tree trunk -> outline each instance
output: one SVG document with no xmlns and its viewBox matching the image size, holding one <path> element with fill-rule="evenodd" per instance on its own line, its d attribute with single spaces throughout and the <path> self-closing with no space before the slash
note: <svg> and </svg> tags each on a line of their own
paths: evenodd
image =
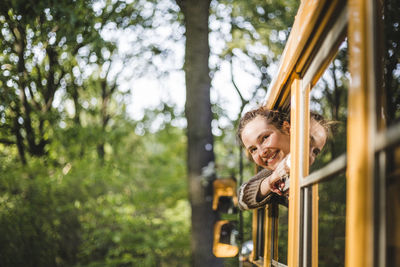
<svg viewBox="0 0 400 267">
<path fill-rule="evenodd" d="M 211 80 L 209 74 L 208 58 L 209 60 L 208 24 L 210 0 L 185 0 L 181 1 L 177 1 L 184 15 L 186 31 L 185 66 L 186 96 L 185 113 L 187 120 L 188 151 L 187 158 L 190 200 L 192 211 L 192 232 L 191 245 L 193 266 L 203 267 L 206 266 L 222 266 L 223 261 L 215 257 L 212 252 L 213 236 L 213 226 L 216 219 L 216 214 L 212 209 L 212 178 L 202 176 L 202 169 L 210 164 L 214 162 L 213 139 L 211 128 L 212 114 L 211 110 L 210 95 Z"/>
</svg>

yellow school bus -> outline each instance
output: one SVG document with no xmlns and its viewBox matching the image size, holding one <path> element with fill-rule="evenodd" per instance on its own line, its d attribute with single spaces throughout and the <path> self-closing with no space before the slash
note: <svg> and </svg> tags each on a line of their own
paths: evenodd
<svg viewBox="0 0 400 267">
<path fill-rule="evenodd" d="M 247 261 L 254 266 L 345 266 L 349 267 L 400 266 L 400 89 L 400 10 L 398 0 L 341 0 L 302 0 L 299 7 L 289 38 L 282 55 L 279 70 L 269 88 L 265 104 L 268 108 L 291 111 L 291 152 L 290 191 L 286 226 L 281 225 L 282 214 L 280 204 L 273 203 L 254 211 L 252 228 L 253 250 Z M 345 135 L 332 137 L 345 142 L 343 151 L 318 168 L 311 169 L 309 165 L 309 114 L 314 105 L 323 105 L 322 100 L 318 101 L 318 94 L 335 87 L 346 87 L 343 106 L 346 119 L 342 122 Z M 329 214 L 335 211 L 322 211 L 324 201 L 340 210 L 337 216 L 342 216 L 343 234 L 329 233 L 322 222 L 330 219 Z M 335 206 L 335 200 L 326 199 L 326 195 L 322 190 L 335 190 L 332 196 L 344 194 L 343 203 Z M 329 72 L 336 76 L 334 80 L 324 76 Z M 346 72 L 336 72 L 346 64 Z M 278 241 L 285 239 L 283 250 Z M 340 226 L 341 221 L 332 221 L 335 226 Z M 332 235 L 331 240 L 325 238 L 327 233 Z M 287 232 L 282 234 L 282 228 Z M 340 54 L 341 60 L 336 59 Z"/>
</svg>

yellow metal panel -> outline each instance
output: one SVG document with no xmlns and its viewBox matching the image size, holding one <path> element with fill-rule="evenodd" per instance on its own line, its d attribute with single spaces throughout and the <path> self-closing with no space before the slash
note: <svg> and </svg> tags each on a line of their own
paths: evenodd
<svg viewBox="0 0 400 267">
<path fill-rule="evenodd" d="M 269 267 L 272 259 L 277 259 L 278 257 L 278 204 L 274 203 L 276 204 L 270 204 L 266 206 L 266 210 L 265 211 L 267 215 L 265 217 L 265 227 L 266 225 L 264 236 L 265 240 L 264 261 L 263 267 Z M 274 248 L 274 255 L 271 254 L 272 248 Z M 272 240 L 272 235 L 274 235 L 274 240 Z"/>
<path fill-rule="evenodd" d="M 349 0 L 349 29 L 348 33 L 349 47 L 349 67 L 351 75 L 351 81 L 349 90 L 348 107 L 348 144 L 347 153 L 348 157 L 347 178 L 346 235 L 346 258 L 345 263 L 347 267 L 366 267 L 373 266 L 373 161 L 373 142 L 374 138 L 373 133 L 374 128 L 373 119 L 369 112 L 374 111 L 374 105 L 371 104 L 373 95 L 373 85 L 368 80 L 368 76 L 374 77 L 373 73 L 369 72 L 373 62 L 371 59 L 374 53 L 372 48 L 373 40 L 370 33 L 371 29 L 370 20 L 373 18 L 370 6 L 371 1 L 353 0 Z"/>
<path fill-rule="evenodd" d="M 291 156 L 291 170 L 290 172 L 291 182 L 289 198 L 289 223 L 288 228 L 289 232 L 288 237 L 288 266 L 293 267 L 299 266 L 299 261 L 300 225 L 300 180 L 308 174 L 308 170 L 309 164 L 308 160 L 309 134 L 309 96 L 310 86 L 301 87 L 301 81 L 296 79 L 292 84 L 291 93 L 292 97 L 291 102 Z"/>
<path fill-rule="evenodd" d="M 213 202 L 212 206 L 213 210 L 217 210 L 220 197 L 231 197 L 234 205 L 237 206 L 238 202 L 236 190 L 236 181 L 232 178 L 220 178 L 213 181 Z"/>
<path fill-rule="evenodd" d="M 299 59 L 303 50 L 306 46 L 309 39 L 318 20 L 318 16 L 327 1 L 325 0 L 321 0 L 319 1 L 302 1 L 296 16 L 295 22 L 292 29 L 286 46 L 281 58 L 281 64 L 279 68 L 278 74 L 274 79 L 270 88 L 268 97 L 266 100 L 266 106 L 270 108 L 274 107 L 280 95 L 289 93 L 289 91 L 283 92 L 281 90 L 285 84 L 289 79 L 289 77 L 293 75 L 295 66 Z"/>
<path fill-rule="evenodd" d="M 264 234 L 265 242 L 264 248 L 265 246 L 264 253 L 264 262 L 263 267 L 268 267 L 270 262 L 271 262 L 271 252 L 273 244 L 272 243 L 271 237 L 273 225 L 273 217 L 270 216 L 271 212 L 270 214 L 273 205 L 271 204 L 270 204 L 266 206 L 266 211 L 265 209 L 266 214 L 265 219 L 265 230 Z"/>
<path fill-rule="evenodd" d="M 318 188 L 318 184 L 316 184 L 312 186 L 312 248 L 311 246 L 312 252 L 312 267 L 317 267 L 318 265 L 318 231 L 319 227 L 318 223 L 319 213 L 319 201 Z"/>
<path fill-rule="evenodd" d="M 310 104 L 310 96 L 311 84 L 304 86 L 304 83 L 301 87 L 301 94 L 300 105 L 304 108 L 300 108 L 300 122 L 301 124 L 300 133 L 297 133 L 301 139 L 299 140 L 299 144 L 302 144 L 303 149 L 300 152 L 300 157 L 298 160 L 302 162 L 303 169 L 301 173 L 302 177 L 306 177 L 309 173 L 309 151 L 310 143 L 309 145 L 310 137 L 309 123 L 310 119 L 310 112 L 309 108 Z"/>
<path fill-rule="evenodd" d="M 298 249 L 299 245 L 300 205 L 300 189 L 299 185 L 300 169 L 300 164 L 298 160 L 300 152 L 300 148 L 299 139 L 295 137 L 299 136 L 300 130 L 300 80 L 295 80 L 292 85 L 291 94 L 291 136 L 290 140 L 291 154 L 291 166 L 290 175 L 291 179 L 290 186 L 289 202 L 288 221 L 288 266 L 293 267 L 298 266 L 299 253 Z"/>
<path fill-rule="evenodd" d="M 311 84 L 306 85 L 301 81 L 300 99 L 299 100 L 300 112 L 299 118 L 300 124 L 299 131 L 296 138 L 299 138 L 298 145 L 300 145 L 299 152 L 299 156 L 295 159 L 302 165 L 302 169 L 298 172 L 302 180 L 309 174 L 309 151 L 310 143 L 309 145 L 310 137 L 309 122 L 310 118 L 309 105 L 310 102 L 309 97 L 311 88 Z M 303 250 L 299 253 L 303 253 L 303 259 L 309 255 L 304 255 L 304 248 L 311 249 L 312 244 L 307 243 L 303 245 Z M 304 239 L 303 242 L 308 242 L 307 237 L 303 234 Z M 304 217 L 300 220 L 305 221 Z M 305 216 L 309 216 L 306 214 L 302 215 Z M 309 260 L 306 261 L 309 262 Z"/>
<path fill-rule="evenodd" d="M 331 18 L 334 14 L 334 12 L 338 12 L 338 6 L 339 2 L 345 2 L 341 0 L 331 0 L 327 9 L 323 13 L 323 17 L 319 23 L 315 26 L 313 30 L 312 39 L 308 42 L 306 47 L 300 58 L 298 63 L 296 65 L 296 72 L 299 73 L 304 72 L 306 63 L 312 58 L 312 53 L 315 48 L 317 44 L 322 38 L 323 33 L 329 28 L 328 22 L 332 23 Z M 318 17 L 315 14 L 314 17 Z"/>
</svg>

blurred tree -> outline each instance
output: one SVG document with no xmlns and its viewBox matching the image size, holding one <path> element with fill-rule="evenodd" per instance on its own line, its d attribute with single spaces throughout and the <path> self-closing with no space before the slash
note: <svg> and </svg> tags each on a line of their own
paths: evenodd
<svg viewBox="0 0 400 267">
<path fill-rule="evenodd" d="M 2 49 L 1 65 L 4 71 L 1 76 L 2 100 L 5 117 L 2 133 L 10 133 L 2 138 L 3 143 L 16 144 L 22 161 L 26 163 L 25 153 L 35 156 L 42 156 L 47 153 L 45 147 L 50 141 L 51 125 L 57 123 L 59 116 L 54 109 L 56 91 L 65 90 L 68 84 L 73 83 L 73 78 L 71 74 L 76 66 L 75 57 L 80 49 L 92 41 L 102 41 L 98 32 L 92 30 L 96 20 L 93 12 L 85 12 L 85 7 L 89 5 L 88 1 L 47 3 L 43 1 L 37 3 L 22 1 L 7 1 L 1 7 L 1 25 Z"/>
<path fill-rule="evenodd" d="M 184 16 L 184 22 L 186 29 L 185 61 L 184 65 L 186 85 L 186 98 L 185 113 L 187 120 L 187 134 L 188 140 L 187 153 L 187 166 L 188 172 L 190 201 L 192 210 L 192 236 L 191 243 L 193 262 L 193 266 L 222 266 L 222 260 L 217 258 L 212 254 L 213 234 L 213 224 L 216 219 L 216 215 L 211 206 L 212 194 L 212 180 L 216 177 L 212 169 L 209 175 L 203 174 L 203 169 L 214 165 L 213 138 L 211 130 L 211 124 L 212 116 L 210 98 L 210 89 L 211 85 L 210 72 L 208 63 L 209 55 L 209 46 L 208 37 L 209 31 L 208 24 L 210 4 L 210 0 L 197 1 L 189 0 L 177 1 Z"/>
<path fill-rule="evenodd" d="M 67 116 L 64 112 L 72 106 L 73 110 L 69 116 L 74 117 L 73 122 L 79 126 L 81 122 L 82 101 L 81 94 L 89 88 L 86 81 L 91 74 L 91 69 L 102 69 L 109 68 L 112 57 L 116 50 L 115 42 L 105 40 L 102 35 L 103 30 L 108 28 L 121 29 L 138 24 L 140 29 L 152 26 L 145 23 L 152 17 L 150 15 L 144 16 L 139 12 L 135 2 L 129 5 L 124 1 L 103 2 L 99 1 L 79 0 L 74 2 L 68 1 L 41 1 L 37 3 L 22 1 L 5 1 L 2 5 L 0 11 L 0 32 L 2 40 L 0 47 L 1 51 L 0 64 L 3 71 L 0 75 L 1 105 L 1 122 L 0 142 L 6 145 L 15 145 L 18 149 L 21 162 L 26 163 L 26 154 L 33 156 L 43 156 L 49 154 L 46 146 L 51 142 L 53 135 L 53 129 Z M 108 104 L 112 95 L 116 92 L 116 82 L 106 74 L 99 83 L 100 92 L 98 96 L 101 103 L 101 127 L 105 127 L 109 121 Z M 99 156 L 103 157 L 103 142 L 99 141 Z M 73 105 L 67 101 L 72 100 Z"/>
<path fill-rule="evenodd" d="M 122 127 L 125 133 L 115 137 L 111 143 L 115 149 L 113 157 L 104 162 L 89 157 L 70 159 L 63 168 L 51 167 L 43 168 L 43 158 L 29 160 L 29 167 L 19 169 L 20 163 L 1 159 L 0 164 L 1 173 L 7 173 L 0 181 L 0 266 L 189 266 L 190 256 L 189 234 L 190 226 L 190 211 L 187 199 L 187 184 L 181 180 L 185 177 L 185 158 L 186 140 L 183 130 L 173 127 L 139 136 L 134 133 L 135 124 L 125 123 Z M 35 179 L 27 178 L 35 175 Z"/>
<path fill-rule="evenodd" d="M 0 266 L 189 266 L 189 213 L 184 175 L 186 140 L 182 130 L 174 127 L 159 128 L 153 135 L 148 126 L 155 117 L 145 117 L 144 121 L 134 123 L 126 117 L 124 98 L 128 92 L 119 89 L 122 72 L 110 64 L 125 67 L 133 56 L 165 55 L 154 45 L 145 46 L 141 43 L 145 38 L 139 34 L 153 26 L 154 1 L 78 1 L 41 1 L 37 3 L 22 1 L 5 1 L 0 8 L 0 32 L 2 40 L 0 46 L 0 154 Z M 117 40 L 111 38 L 109 32 L 115 33 L 129 27 L 133 36 L 139 36 L 129 54 L 117 51 Z M 147 70 L 143 69 L 128 74 L 132 77 Z M 175 113 L 167 105 L 172 121 Z M 142 131 L 137 131 L 142 124 Z"/>
</svg>

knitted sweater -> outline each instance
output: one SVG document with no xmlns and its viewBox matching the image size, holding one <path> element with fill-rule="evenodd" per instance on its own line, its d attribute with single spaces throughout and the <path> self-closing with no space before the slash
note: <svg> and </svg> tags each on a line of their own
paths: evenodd
<svg viewBox="0 0 400 267">
<path fill-rule="evenodd" d="M 263 169 L 254 176 L 247 182 L 241 185 L 239 189 L 238 198 L 239 209 L 243 210 L 254 209 L 263 206 L 269 202 L 273 196 L 272 192 L 263 198 L 259 196 L 258 191 L 259 193 L 261 183 L 263 180 L 272 174 L 272 171 L 265 169 Z"/>
</svg>

